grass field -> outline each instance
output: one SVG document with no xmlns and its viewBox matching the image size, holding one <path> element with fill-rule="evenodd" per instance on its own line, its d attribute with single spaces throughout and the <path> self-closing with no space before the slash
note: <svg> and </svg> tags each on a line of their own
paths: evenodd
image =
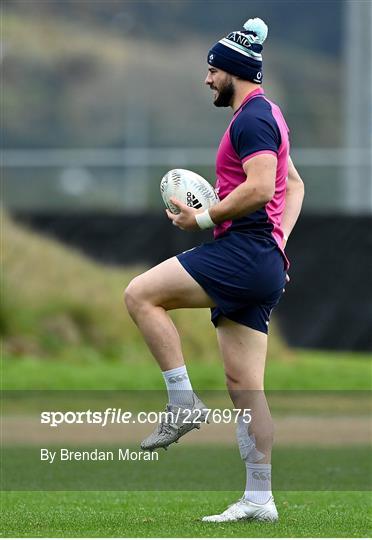
<svg viewBox="0 0 372 540">
<path fill-rule="evenodd" d="M 14 491 L 147 491 L 154 492 L 159 488 L 163 491 L 235 491 L 242 487 L 245 474 L 243 464 L 232 434 L 230 441 L 225 444 L 212 440 L 207 444 L 198 444 L 198 434 L 190 444 L 190 438 L 181 440 L 179 445 L 173 445 L 167 452 L 159 450 L 156 461 L 140 461 L 118 460 L 118 447 L 138 452 L 139 440 L 131 445 L 126 442 L 116 444 L 102 443 L 88 446 L 81 441 L 68 444 L 65 440 L 58 445 L 48 444 L 4 448 L 2 454 L 2 468 L 4 489 Z M 325 447 L 315 441 L 310 445 L 286 444 L 276 445 L 273 454 L 273 481 L 276 491 L 366 491 L 370 488 L 372 468 L 368 445 L 344 447 Z M 112 452 L 114 459 L 105 461 L 63 461 L 58 458 L 61 446 L 75 451 L 99 449 Z M 57 451 L 57 456 L 53 465 L 40 460 L 40 446 Z"/>
<path fill-rule="evenodd" d="M 18 356 L 3 354 L 2 370 L 3 374 L 3 388 L 15 390 L 46 389 L 131 389 L 135 390 L 152 389 L 164 390 L 163 380 L 156 363 L 140 357 L 135 362 L 132 358 L 107 362 L 102 355 L 91 350 L 76 348 L 75 357 L 65 360 L 48 357 L 42 359 L 31 355 Z M 367 354 L 339 353 L 293 350 L 283 357 L 273 357 L 268 360 L 266 372 L 266 389 L 271 390 L 367 390 L 371 388 L 371 370 L 370 359 Z M 188 360 L 188 371 L 197 389 L 225 389 L 224 371 L 217 350 L 214 359 L 208 362 L 192 358 Z M 141 379 L 136 376 L 141 368 Z"/>
<path fill-rule="evenodd" d="M 48 493 L 32 492 L 3 494 L 2 505 L 2 536 L 61 537 L 197 537 L 335 537 L 367 537 L 371 535 L 371 522 L 368 515 L 368 499 L 366 493 L 356 492 L 280 492 L 275 495 L 281 519 L 277 524 L 261 524 L 244 522 L 228 524 L 202 524 L 199 519 L 203 515 L 221 511 L 240 497 L 242 493 L 232 492 L 159 492 L 62 492 Z"/>
</svg>

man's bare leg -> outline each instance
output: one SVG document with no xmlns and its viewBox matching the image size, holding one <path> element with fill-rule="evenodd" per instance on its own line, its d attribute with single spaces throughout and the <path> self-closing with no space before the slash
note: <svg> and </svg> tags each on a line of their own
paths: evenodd
<svg viewBox="0 0 372 540">
<path fill-rule="evenodd" d="M 241 456 L 246 465 L 247 479 L 244 495 L 238 502 L 229 506 L 226 510 L 219 514 L 205 516 L 202 520 L 206 522 L 228 522 L 246 519 L 275 522 L 278 518 L 278 513 L 271 492 L 271 467 L 270 462 L 272 442 L 272 422 L 270 413 L 263 390 L 265 361 L 267 345 L 267 335 L 222 317 L 218 321 L 217 333 L 220 350 L 223 358 L 228 390 L 236 408 L 245 409 L 251 409 L 252 423 L 244 423 L 244 417 L 240 416 L 237 428 L 237 437 Z"/>
<path fill-rule="evenodd" d="M 186 271 L 176 257 L 172 257 L 132 280 L 125 292 L 125 300 L 128 311 L 142 334 L 150 350 L 163 371 L 176 368 L 184 364 L 179 335 L 167 311 L 180 308 L 194 308 L 213 307 L 213 302 L 197 282 Z"/>
<path fill-rule="evenodd" d="M 270 412 L 264 392 L 264 376 L 267 347 L 267 335 L 263 333 L 221 317 L 217 329 L 217 337 L 224 364 L 227 387 L 234 405 L 240 409 L 248 408 L 252 409 L 252 421 L 249 427 L 249 433 L 255 437 L 257 450 L 264 455 L 258 462 L 263 463 L 270 463 L 273 438 L 273 425 Z"/>
<path fill-rule="evenodd" d="M 237 429 L 237 437 L 241 456 L 246 465 L 247 479 L 244 497 L 220 514 L 205 516 L 202 521 L 209 522 L 223 522 L 236 521 L 242 519 L 252 519 L 260 521 L 275 521 L 279 518 L 271 492 L 271 467 L 270 463 L 273 433 L 271 416 L 263 390 L 265 361 L 267 345 L 267 335 L 222 317 L 218 321 L 217 333 L 220 350 L 223 358 L 228 389 L 235 407 L 242 409 L 251 409 L 252 423 L 245 423 L 243 415 L 239 418 Z"/>
<path fill-rule="evenodd" d="M 182 353 L 179 334 L 167 313 L 168 310 L 180 308 L 196 308 L 213 306 L 213 302 L 199 285 L 187 272 L 175 257 L 162 263 L 134 279 L 125 290 L 125 301 L 129 312 L 142 334 L 148 346 L 163 372 L 163 376 L 167 387 L 169 403 L 168 412 L 174 412 L 174 418 L 168 420 L 166 425 L 162 422 L 141 444 L 141 448 L 145 450 L 152 450 L 162 447 L 166 448 L 189 431 L 200 427 L 199 423 L 190 422 L 190 415 L 187 425 L 184 421 L 185 415 L 197 408 L 200 414 L 206 407 L 194 393 L 187 372 Z M 199 421 L 205 419 L 204 412 L 199 417 Z"/>
</svg>

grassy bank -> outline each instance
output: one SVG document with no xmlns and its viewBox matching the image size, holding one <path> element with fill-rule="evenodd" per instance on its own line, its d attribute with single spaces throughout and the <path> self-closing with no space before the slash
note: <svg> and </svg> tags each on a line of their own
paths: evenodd
<svg viewBox="0 0 372 540">
<path fill-rule="evenodd" d="M 2 218 L 3 261 L 2 298 L 0 317 L 0 326 L 3 343 L 2 353 L 3 387 L 11 389 L 112 388 L 163 388 L 159 372 L 140 335 L 123 306 L 122 292 L 131 279 L 143 269 L 136 268 L 128 269 L 106 267 L 89 260 L 80 253 L 17 225 L 3 213 Z M 299 351 L 290 350 L 279 336 L 274 321 L 271 330 L 266 379 L 267 388 L 273 389 L 365 389 L 369 387 L 371 376 L 368 355 L 358 354 Z M 184 354 L 194 381 L 201 388 L 224 388 L 224 376 L 213 329 L 209 319 L 209 310 L 183 310 L 171 313 L 182 336 Z M 141 369 L 141 379 L 135 376 Z"/>
<path fill-rule="evenodd" d="M 14 357 L 32 357 L 77 362 L 81 356 L 91 359 L 97 357 L 107 360 L 119 360 L 133 362 L 150 360 L 150 356 L 141 336 L 123 306 L 123 291 L 132 278 L 143 270 L 139 268 L 125 269 L 110 268 L 96 263 L 84 257 L 80 253 L 14 224 L 9 218 L 3 215 L 3 256 L 4 270 L 2 288 L 3 297 L 0 316 L 0 326 L 4 342 L 4 353 Z M 217 355 L 214 331 L 209 318 L 209 310 L 183 310 L 171 313 L 182 336 L 185 357 L 203 362 L 214 361 Z M 276 331 L 274 325 L 272 330 L 270 355 L 276 357 L 285 355 L 286 348 Z"/>
</svg>

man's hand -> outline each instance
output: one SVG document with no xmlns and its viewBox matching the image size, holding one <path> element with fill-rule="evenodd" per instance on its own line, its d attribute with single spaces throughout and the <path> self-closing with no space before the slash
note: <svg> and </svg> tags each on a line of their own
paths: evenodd
<svg viewBox="0 0 372 540">
<path fill-rule="evenodd" d="M 180 212 L 179 214 L 174 214 L 166 208 L 166 213 L 168 217 L 172 222 L 172 224 L 178 227 L 182 230 L 192 231 L 193 230 L 200 230 L 198 225 L 195 219 L 195 214 L 201 212 L 190 207 L 171 196 L 170 202 L 179 208 Z"/>
</svg>

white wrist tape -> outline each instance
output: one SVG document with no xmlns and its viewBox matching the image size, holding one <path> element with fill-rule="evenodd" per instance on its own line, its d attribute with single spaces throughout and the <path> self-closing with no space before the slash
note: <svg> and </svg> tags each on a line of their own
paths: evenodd
<svg viewBox="0 0 372 540">
<path fill-rule="evenodd" d="M 198 225 L 200 229 L 208 229 L 214 227 L 215 225 L 211 218 L 208 209 L 203 212 L 198 214 L 195 214 L 195 218 Z"/>
</svg>

